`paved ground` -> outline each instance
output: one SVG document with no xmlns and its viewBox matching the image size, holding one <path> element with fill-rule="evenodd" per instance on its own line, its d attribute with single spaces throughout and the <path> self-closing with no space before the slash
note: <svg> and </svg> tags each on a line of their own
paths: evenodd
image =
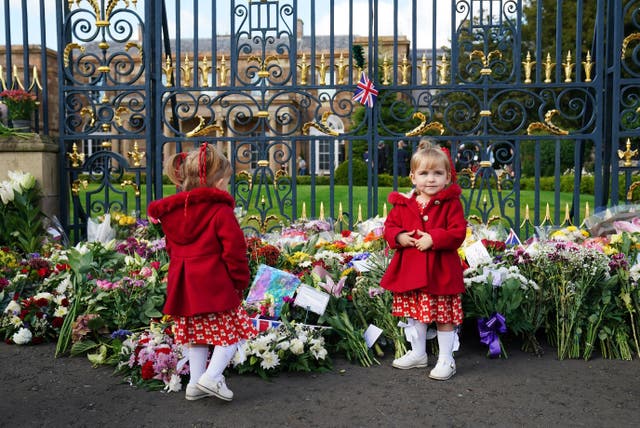
<svg viewBox="0 0 640 428">
<path fill-rule="evenodd" d="M 640 361 L 612 361 L 596 358 L 587 362 L 580 360 L 558 361 L 552 348 L 542 358 L 512 350 L 508 360 L 491 360 L 484 357 L 484 348 L 464 342 L 457 359 L 459 373 L 447 383 L 428 380 L 426 370 L 399 371 L 390 367 L 391 357 L 385 357 L 379 367 L 363 368 L 341 360 L 334 361 L 334 371 L 326 374 L 283 374 L 269 382 L 253 376 L 230 375 L 227 383 L 235 394 L 234 402 L 226 403 L 213 398 L 188 403 L 181 393 L 146 392 L 122 383 L 109 368 L 93 368 L 85 358 L 54 358 L 54 345 L 24 347 L 0 344 L 0 426 L 21 427 L 102 427 L 263 427 L 280 426 L 303 427 L 396 427 L 441 426 L 464 427 L 563 426 L 614 427 L 637 426 L 640 421 Z"/>
</svg>

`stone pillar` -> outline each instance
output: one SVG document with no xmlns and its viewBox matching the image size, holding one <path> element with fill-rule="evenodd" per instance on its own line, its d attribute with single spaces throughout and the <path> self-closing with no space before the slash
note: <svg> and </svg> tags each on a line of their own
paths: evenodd
<svg viewBox="0 0 640 428">
<path fill-rule="evenodd" d="M 35 133 L 26 138 L 0 136 L 0 182 L 8 179 L 7 171 L 19 171 L 31 173 L 36 179 L 42 193 L 41 209 L 49 217 L 60 216 L 59 207 L 60 200 L 59 171 L 58 159 L 59 145 Z"/>
</svg>

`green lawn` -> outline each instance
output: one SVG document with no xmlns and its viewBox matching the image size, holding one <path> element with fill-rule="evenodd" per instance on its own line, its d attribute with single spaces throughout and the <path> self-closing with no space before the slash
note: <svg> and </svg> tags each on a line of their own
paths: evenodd
<svg viewBox="0 0 640 428">
<path fill-rule="evenodd" d="M 342 212 L 353 212 L 354 221 L 358 219 L 358 212 L 361 211 L 363 220 L 371 217 L 368 210 L 369 193 L 366 186 L 354 186 L 352 192 L 352 202 L 350 206 L 348 186 L 340 185 L 334 186 L 333 191 L 334 198 L 333 215 L 331 211 L 329 186 L 316 186 L 315 193 L 315 207 L 311 201 L 311 187 L 306 185 L 298 185 L 297 190 L 297 217 L 301 216 L 304 202 L 306 218 L 318 218 L 320 214 L 320 204 L 323 203 L 324 217 L 337 217 L 340 203 L 342 204 Z M 534 222 L 536 214 L 534 200 L 535 195 L 533 191 L 520 191 L 520 214 L 521 222 L 524 218 L 527 204 L 529 208 L 529 219 Z M 543 220 L 546 213 L 546 203 L 550 205 L 549 215 L 553 223 L 555 212 L 555 193 L 550 191 L 540 191 L 539 221 Z M 389 186 L 378 189 L 378 214 L 382 215 L 385 211 L 385 204 L 387 212 L 391 207 L 386 202 L 388 194 L 393 190 Z M 563 222 L 567 203 L 571 207 L 572 193 L 560 193 L 559 222 Z M 485 191 L 478 202 L 476 193 L 471 204 L 469 214 L 480 216 L 480 212 L 475 208 L 477 202 L 483 208 L 485 193 L 488 207 L 492 204 L 490 197 Z M 589 203 L 589 213 L 593 215 L 593 195 L 580 195 L 581 220 L 585 215 L 586 204 Z M 499 206 L 497 200 L 498 195 L 493 191 L 494 206 L 488 217 L 500 216 Z M 250 204 L 248 216 L 259 214 L 255 204 L 258 199 L 254 196 Z M 142 218 L 146 215 L 145 185 L 141 189 Z M 135 207 L 132 189 L 127 187 L 130 211 Z M 514 218 L 515 209 L 508 205 L 505 209 L 505 217 Z M 175 187 L 171 185 L 164 185 L 164 195 L 169 195 L 175 192 Z M 96 190 L 91 184 L 88 190 L 80 190 L 80 197 L 82 201 L 86 191 Z M 278 214 L 277 205 L 266 214 Z M 469 191 L 465 190 L 462 195 L 468 199 Z M 401 188 L 400 191 L 405 192 L 410 188 Z"/>
</svg>

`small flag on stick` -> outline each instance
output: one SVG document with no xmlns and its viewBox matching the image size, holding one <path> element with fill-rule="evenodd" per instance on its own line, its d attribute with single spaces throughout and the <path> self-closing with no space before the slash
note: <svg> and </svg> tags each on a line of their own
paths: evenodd
<svg viewBox="0 0 640 428">
<path fill-rule="evenodd" d="M 358 83 L 352 99 L 362 104 L 372 108 L 378 94 L 378 90 L 374 86 L 373 82 L 367 78 L 364 72 L 362 72 L 360 81 Z"/>
<path fill-rule="evenodd" d="M 522 245 L 517 235 L 511 227 L 508 237 L 505 241 L 506 246 L 511 246 Z"/>
</svg>

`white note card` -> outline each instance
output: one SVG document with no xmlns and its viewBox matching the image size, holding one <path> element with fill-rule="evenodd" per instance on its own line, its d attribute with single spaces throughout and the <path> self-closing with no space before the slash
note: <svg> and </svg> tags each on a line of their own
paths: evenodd
<svg viewBox="0 0 640 428">
<path fill-rule="evenodd" d="M 367 260 L 366 259 L 364 260 L 352 260 L 352 264 L 355 269 L 359 272 L 367 272 L 369 271 L 371 267 Z"/>
<path fill-rule="evenodd" d="M 322 291 L 316 289 L 306 284 L 301 284 L 297 289 L 294 305 L 307 309 L 321 316 L 324 314 L 327 305 L 329 301 L 330 295 Z"/>
<path fill-rule="evenodd" d="M 475 268 L 481 264 L 490 263 L 492 262 L 492 257 L 488 252 L 486 248 L 481 241 L 476 241 L 476 242 L 464 248 L 465 257 L 470 267 Z"/>
<path fill-rule="evenodd" d="M 364 336 L 365 342 L 369 348 L 371 348 L 379 337 L 382 334 L 383 330 L 376 326 L 372 324 L 370 324 L 364 333 Z"/>
</svg>

